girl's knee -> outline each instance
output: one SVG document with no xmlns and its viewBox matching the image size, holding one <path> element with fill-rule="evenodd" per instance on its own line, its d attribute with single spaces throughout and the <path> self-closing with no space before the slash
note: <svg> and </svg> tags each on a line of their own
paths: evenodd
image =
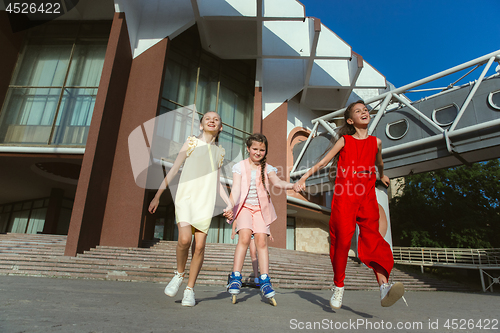
<svg viewBox="0 0 500 333">
<path fill-rule="evenodd" d="M 252 236 L 251 230 L 245 229 L 243 229 L 238 232 L 238 243 L 241 244 L 248 246 L 249 246 L 251 240 L 251 236 Z"/>
<path fill-rule="evenodd" d="M 255 244 L 257 248 L 262 248 L 267 247 L 267 234 L 255 234 Z"/>
<path fill-rule="evenodd" d="M 191 236 L 187 237 L 188 236 L 181 237 L 180 235 L 178 238 L 177 246 L 183 249 L 189 248 L 191 245 L 191 240 L 192 240 Z"/>
<path fill-rule="evenodd" d="M 199 245 L 197 244 L 194 250 L 195 253 L 193 254 L 198 255 L 203 255 L 205 251 L 205 244 L 201 245 Z"/>
</svg>

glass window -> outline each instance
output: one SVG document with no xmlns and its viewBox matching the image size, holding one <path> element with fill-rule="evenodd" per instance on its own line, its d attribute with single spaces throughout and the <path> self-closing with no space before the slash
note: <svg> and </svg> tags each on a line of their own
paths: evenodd
<svg viewBox="0 0 500 333">
<path fill-rule="evenodd" d="M 42 208 L 44 203 L 44 202 L 43 198 L 42 200 L 37 200 L 33 202 L 33 208 Z"/>
<path fill-rule="evenodd" d="M 491 92 L 488 96 L 488 99 L 489 105 L 495 109 L 500 110 L 500 90 L 496 90 L 498 91 Z"/>
<path fill-rule="evenodd" d="M 0 214 L 0 233 L 4 233 L 7 232 L 8 223 L 9 219 L 10 213 L 4 213 Z"/>
<path fill-rule="evenodd" d="M 29 210 L 25 210 L 23 211 L 18 211 L 13 213 L 12 215 L 10 232 L 15 233 L 25 233 L 27 225 L 29 218 L 30 211 Z"/>
<path fill-rule="evenodd" d="M 11 144 L 59 145 L 85 146 L 102 70 L 110 27 L 109 22 L 81 23 L 59 23 L 55 22 L 35 28 L 28 37 L 19 57 L 0 116 L 0 143 Z"/>
<path fill-rule="evenodd" d="M 220 114 L 223 122 L 223 130 L 219 138 L 219 143 L 225 147 L 240 147 L 240 150 L 226 149 L 226 153 L 231 152 L 231 155 L 226 155 L 226 160 L 231 160 L 237 157 L 239 152 L 244 153 L 244 140 L 252 131 L 254 90 L 255 82 L 255 61 L 243 60 L 226 60 L 220 59 L 202 50 L 196 26 L 172 40 L 168 55 L 160 114 L 188 105 L 195 104 L 200 116 L 209 111 L 215 111 Z M 174 133 L 173 137 L 184 138 L 191 133 L 191 127 L 173 126 L 173 129 L 162 129 Z M 179 123 L 183 120 L 179 119 Z"/>
<path fill-rule="evenodd" d="M 33 209 L 30 216 L 29 221 L 27 228 L 26 233 L 31 234 L 36 234 L 43 231 L 47 209 L 48 208 L 42 208 L 40 209 Z"/>
<path fill-rule="evenodd" d="M 407 120 L 406 119 L 402 119 L 397 121 L 387 124 L 386 129 L 386 135 L 391 139 L 401 139 L 407 132 L 409 128 L 409 124 Z"/>
<path fill-rule="evenodd" d="M 440 108 L 436 109 L 435 109 L 432 114 L 432 118 L 434 122 L 441 126 L 447 126 L 451 124 L 452 124 L 458 113 L 458 106 L 454 104 Z"/>
<path fill-rule="evenodd" d="M 0 206 L 0 232 L 25 233 L 37 234 L 42 232 L 44 227 L 48 208 L 49 198 L 42 198 L 33 200 L 9 204 L 9 205 Z M 60 215 L 57 228 L 57 234 L 67 234 L 70 220 L 73 203 L 73 199 L 64 198 L 62 201 L 62 206 L 60 211 Z"/>
<path fill-rule="evenodd" d="M 219 142 L 226 150 L 225 161 L 235 160 L 239 153 L 244 153 L 244 145 L 245 139 L 252 131 L 254 93 L 255 89 L 255 60 L 230 60 L 220 59 L 202 50 L 196 25 L 172 40 L 169 48 L 161 101 L 160 114 L 185 106 L 195 104 L 200 117 L 208 111 L 215 111 L 222 117 L 223 129 L 219 137 Z M 177 143 L 184 141 L 187 136 L 191 135 L 191 123 L 183 115 L 179 115 L 172 123 L 160 123 L 156 129 L 159 136 L 172 138 L 175 142 L 166 147 L 161 147 L 167 159 L 175 158 L 180 148 Z M 237 237 L 231 241 L 232 226 L 223 218 L 219 216 L 213 218 L 207 236 L 207 243 L 237 243 Z M 223 171 L 224 178 L 232 178 L 231 166 L 226 166 Z M 172 231 L 173 237 L 164 235 L 164 239 L 177 239 L 177 227 Z M 236 146 L 240 149 L 229 149 Z"/>
<path fill-rule="evenodd" d="M 220 221 L 219 217 L 213 217 L 211 223 L 210 227 L 207 234 L 206 241 L 208 243 L 218 243 L 219 241 L 219 233 L 224 231 L 221 229 L 219 230 Z"/>
</svg>

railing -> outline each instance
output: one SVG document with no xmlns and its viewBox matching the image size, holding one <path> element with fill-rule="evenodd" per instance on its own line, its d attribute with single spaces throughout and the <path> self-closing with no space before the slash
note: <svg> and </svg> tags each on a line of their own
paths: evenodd
<svg viewBox="0 0 500 333">
<path fill-rule="evenodd" d="M 465 266 L 462 268 L 477 268 L 478 266 L 491 267 L 500 267 L 500 248 L 484 249 L 473 249 L 451 248 L 433 248 L 397 247 L 393 247 L 393 254 L 395 263 L 416 265 L 433 266 L 454 266 L 452 267 Z"/>
<path fill-rule="evenodd" d="M 500 284 L 500 280 L 483 270 L 500 270 L 500 248 L 482 249 L 446 248 L 432 248 L 426 247 L 422 248 L 410 247 L 393 247 L 393 252 L 394 262 L 398 264 L 411 265 L 416 265 L 421 267 L 422 271 L 424 266 L 435 266 L 455 268 L 474 269 L 479 269 L 483 291 L 488 289 L 493 290 L 493 284 Z M 486 287 L 483 274 L 489 278 L 489 286 Z"/>
</svg>

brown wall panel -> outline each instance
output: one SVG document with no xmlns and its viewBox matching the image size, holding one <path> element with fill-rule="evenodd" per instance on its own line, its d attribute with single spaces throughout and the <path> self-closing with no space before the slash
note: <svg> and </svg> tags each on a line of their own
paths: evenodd
<svg viewBox="0 0 500 333">
<path fill-rule="evenodd" d="M 117 141 L 119 128 L 130 69 L 132 61 L 132 55 L 124 13 L 115 13 L 106 52 L 101 79 L 94 109 L 78 184 L 69 228 L 65 255 L 74 256 L 99 244 L 110 181 Z"/>
<path fill-rule="evenodd" d="M 160 105 L 168 45 L 168 38 L 165 39 L 153 46 L 133 60 L 129 80 L 121 122 L 113 169 L 110 182 L 110 193 L 108 198 L 101 237 L 100 245 L 131 247 L 139 247 L 142 236 L 141 226 L 146 220 L 146 205 L 150 205 L 145 198 L 145 190 L 136 185 L 130 161 L 128 145 L 128 137 L 133 130 L 147 121 L 157 116 Z"/>
<path fill-rule="evenodd" d="M 255 88 L 254 101 L 254 107 L 253 128 L 253 133 L 261 133 L 262 131 L 262 89 L 261 87 L 257 87 Z"/>
<path fill-rule="evenodd" d="M 269 149 L 267 161 L 270 164 L 278 168 L 278 176 L 283 180 L 287 180 L 286 172 L 287 160 L 287 102 L 285 102 L 262 121 L 262 133 L 268 138 Z M 275 241 L 269 243 L 270 246 L 282 248 L 286 248 L 287 204 L 286 191 L 275 188 L 273 188 L 272 200 L 278 217 L 276 221 L 271 224 L 271 231 Z"/>
</svg>

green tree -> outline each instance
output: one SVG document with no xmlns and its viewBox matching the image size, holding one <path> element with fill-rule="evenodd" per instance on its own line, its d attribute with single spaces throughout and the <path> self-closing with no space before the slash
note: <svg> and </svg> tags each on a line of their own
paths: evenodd
<svg viewBox="0 0 500 333">
<path fill-rule="evenodd" d="M 394 243 L 401 246 L 432 247 L 487 248 L 500 247 L 500 161 L 496 159 L 485 162 L 475 163 L 470 167 L 462 166 L 407 176 L 404 181 L 400 183 L 400 195 L 393 198 L 390 204 L 391 221 Z"/>
</svg>

